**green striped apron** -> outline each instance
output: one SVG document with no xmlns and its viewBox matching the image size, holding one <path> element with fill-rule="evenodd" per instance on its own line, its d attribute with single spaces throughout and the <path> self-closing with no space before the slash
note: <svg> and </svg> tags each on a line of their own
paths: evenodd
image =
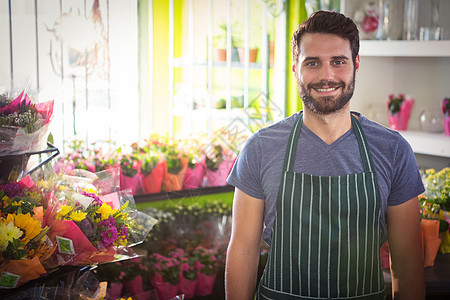
<svg viewBox="0 0 450 300">
<path fill-rule="evenodd" d="M 283 173 L 279 189 L 271 246 L 267 263 L 256 294 L 261 299 L 384 299 L 384 283 L 379 254 L 382 241 L 382 232 L 380 224 L 380 199 L 375 170 L 365 136 L 359 123 L 352 114 L 352 123 L 357 139 L 364 168 L 363 173 L 334 176 L 318 176 L 293 172 L 297 144 L 303 120 L 301 114 L 291 132 L 284 161 Z"/>
</svg>

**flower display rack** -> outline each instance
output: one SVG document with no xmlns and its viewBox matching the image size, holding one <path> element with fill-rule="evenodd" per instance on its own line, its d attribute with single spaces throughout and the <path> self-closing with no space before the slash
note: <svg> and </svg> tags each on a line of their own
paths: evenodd
<svg viewBox="0 0 450 300">
<path fill-rule="evenodd" d="M 0 156 L 0 183 L 7 182 L 10 175 L 12 171 L 18 168 L 22 171 L 24 169 L 32 155 L 39 155 L 47 153 L 51 153 L 51 155 L 23 174 L 23 177 L 28 175 L 32 173 L 42 166 L 48 163 L 54 158 L 60 154 L 60 150 L 51 144 L 52 143 L 47 142 L 47 148 L 43 150 L 39 151 L 25 152 L 26 153 L 14 154 Z"/>
</svg>

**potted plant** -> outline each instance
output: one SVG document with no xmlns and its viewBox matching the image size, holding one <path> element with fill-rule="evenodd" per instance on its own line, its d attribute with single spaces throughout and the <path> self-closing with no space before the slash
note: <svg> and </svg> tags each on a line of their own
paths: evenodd
<svg viewBox="0 0 450 300">
<path fill-rule="evenodd" d="M 444 114 L 444 120 L 445 134 L 450 137 L 450 98 L 444 98 L 443 100 L 442 107 L 442 111 Z"/>
<path fill-rule="evenodd" d="M 185 147 L 184 152 L 187 157 L 187 162 L 188 160 L 186 172 L 183 184 L 183 189 L 195 189 L 199 187 L 202 183 L 204 175 L 204 165 L 201 163 L 199 147 L 199 143 L 192 141 Z"/>
<path fill-rule="evenodd" d="M 161 188 L 164 175 L 165 164 L 164 160 L 160 156 L 159 151 L 147 146 L 147 147 L 142 148 L 139 154 L 139 158 L 141 162 L 141 166 L 140 170 L 141 176 L 141 185 L 144 193 L 157 193 L 161 192 Z"/>
<path fill-rule="evenodd" d="M 209 249 L 204 247 L 200 245 L 194 249 L 193 254 L 196 257 L 197 261 L 198 279 L 196 295 L 201 296 L 206 296 L 212 294 L 215 281 L 219 267 L 219 264 L 213 249 Z"/>
<path fill-rule="evenodd" d="M 204 161 L 206 168 L 205 174 L 206 176 L 206 184 L 208 187 L 217 186 L 224 186 L 227 184 L 226 179 L 228 176 L 233 164 L 232 154 L 230 150 L 224 147 L 218 143 L 214 143 L 210 145 L 212 151 L 209 153 L 205 152 L 205 157 Z"/>
<path fill-rule="evenodd" d="M 216 61 L 226 61 L 227 55 L 227 38 L 228 26 L 226 22 L 219 23 L 219 33 L 213 36 L 213 44 L 215 51 L 215 55 Z M 237 51 L 237 46 L 239 43 L 238 35 L 231 31 L 231 44 L 232 52 L 231 56 L 233 61 L 238 61 L 239 59 Z"/>
<path fill-rule="evenodd" d="M 121 149 L 120 148 L 116 151 L 120 156 L 119 164 L 121 169 L 120 178 L 120 183 L 121 189 L 125 189 L 130 188 L 132 189 L 133 195 L 137 194 L 139 190 L 139 159 L 134 153 L 120 154 Z"/>
<path fill-rule="evenodd" d="M 166 163 L 166 167 L 164 173 L 164 187 L 166 191 L 177 191 L 182 189 L 187 167 L 188 162 L 188 158 L 182 154 L 177 144 L 170 140 L 167 145 L 163 147 L 163 152 Z"/>
<path fill-rule="evenodd" d="M 150 272 L 150 281 L 153 287 L 156 289 L 159 299 L 170 299 L 176 296 L 178 292 L 180 279 L 180 265 L 179 252 L 176 250 L 168 252 L 167 256 L 159 253 L 154 253 L 150 254 L 149 259 L 151 265 Z"/>
<path fill-rule="evenodd" d="M 415 100 L 404 95 L 405 94 L 400 94 L 396 97 L 394 94 L 390 94 L 387 103 L 388 113 L 388 117 L 390 128 L 396 130 L 407 130 L 408 123 L 413 105 L 414 105 Z"/>
</svg>

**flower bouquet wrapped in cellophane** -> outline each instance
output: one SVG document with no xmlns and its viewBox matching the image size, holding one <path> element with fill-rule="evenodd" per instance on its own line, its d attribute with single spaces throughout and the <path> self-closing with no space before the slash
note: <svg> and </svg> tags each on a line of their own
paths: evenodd
<svg viewBox="0 0 450 300">
<path fill-rule="evenodd" d="M 135 208 L 131 190 L 119 190 L 120 168 L 115 168 L 96 173 L 92 173 L 80 169 L 77 176 L 68 175 L 60 177 L 59 188 L 49 203 L 44 219 L 45 224 L 50 227 L 49 237 L 58 246 L 51 259 L 47 261 L 49 266 L 68 265 L 86 265 L 109 262 L 131 258 L 137 255 L 129 247 L 142 242 L 150 231 L 156 220 Z"/>
<path fill-rule="evenodd" d="M 44 197 L 39 191 L 28 175 L 20 181 L 6 184 L 0 186 L 0 289 L 9 289 L 18 287 L 29 281 L 37 278 L 47 272 L 43 266 L 43 262 L 50 257 L 55 249 L 54 245 L 48 237 L 49 228 L 43 225 L 43 208 L 41 204 Z"/>
<path fill-rule="evenodd" d="M 49 126 L 53 116 L 53 108 L 54 102 L 53 100 L 45 102 L 34 104 L 28 95 L 23 92 L 16 98 L 11 100 L 8 96 L 0 96 L 0 156 L 13 155 L 46 149 L 46 143 L 49 132 Z"/>
<path fill-rule="evenodd" d="M 425 192 L 420 196 L 420 201 L 422 212 L 422 220 L 433 220 L 439 225 L 434 225 L 439 228 L 439 238 L 437 243 L 436 241 L 437 246 L 442 253 L 450 253 L 450 236 L 449 232 L 450 216 L 450 168 L 447 167 L 437 172 L 433 169 L 429 169 L 425 170 L 423 182 L 425 187 Z"/>
</svg>

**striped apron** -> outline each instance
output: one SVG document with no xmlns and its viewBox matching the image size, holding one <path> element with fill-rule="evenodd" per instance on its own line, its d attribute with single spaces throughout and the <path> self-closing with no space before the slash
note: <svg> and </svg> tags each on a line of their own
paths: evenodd
<svg viewBox="0 0 450 300">
<path fill-rule="evenodd" d="M 291 132 L 284 161 L 283 173 L 279 189 L 271 246 L 267 263 L 258 288 L 257 299 L 384 299 L 384 283 L 379 254 L 382 241 L 382 229 L 380 225 L 380 199 L 375 170 L 365 136 L 359 123 L 352 114 L 352 123 L 357 139 L 364 168 L 363 173 L 334 176 L 318 176 L 293 172 L 296 149 L 302 123 L 302 113 Z"/>
</svg>

